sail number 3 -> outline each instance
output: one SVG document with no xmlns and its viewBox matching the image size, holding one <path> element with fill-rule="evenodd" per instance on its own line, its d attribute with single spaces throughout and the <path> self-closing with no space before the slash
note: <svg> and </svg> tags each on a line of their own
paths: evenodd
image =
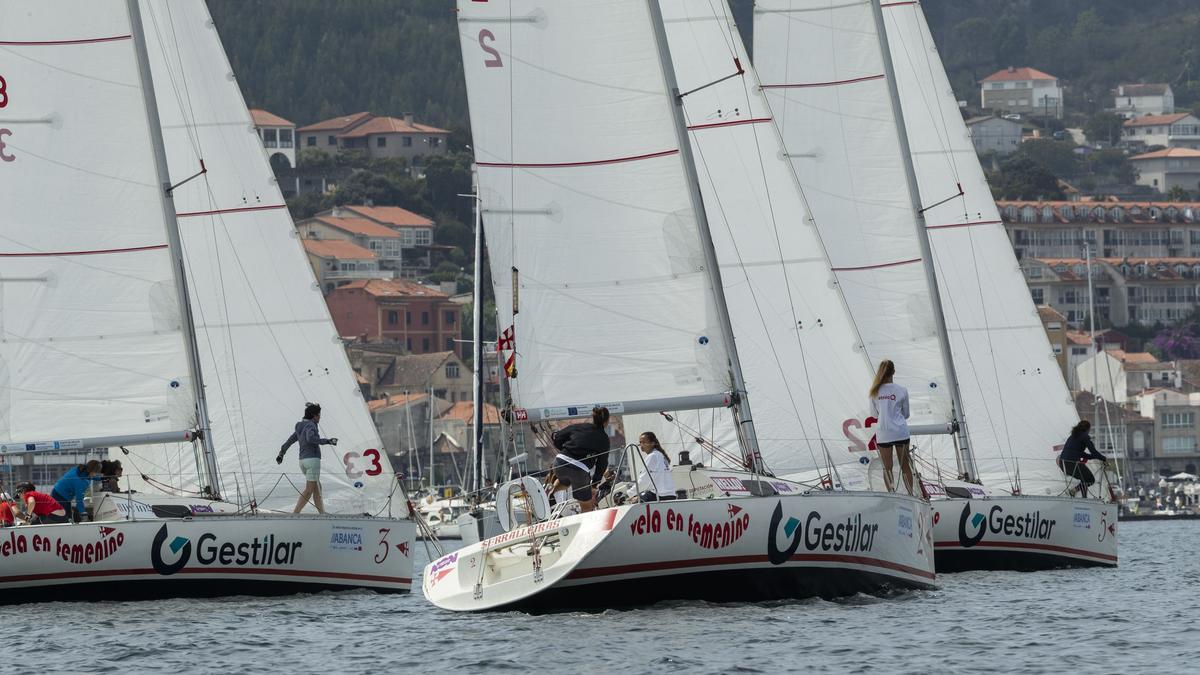
<svg viewBox="0 0 1200 675">
<path fill-rule="evenodd" d="M 15 157 L 7 152 L 4 139 L 12 135 L 11 130 L 4 128 L 0 128 L 0 161 L 9 162 L 15 161 Z M 7 107 L 9 100 L 9 96 L 7 92 L 7 83 L 4 77 L 0 74 L 0 109 Z"/>
</svg>

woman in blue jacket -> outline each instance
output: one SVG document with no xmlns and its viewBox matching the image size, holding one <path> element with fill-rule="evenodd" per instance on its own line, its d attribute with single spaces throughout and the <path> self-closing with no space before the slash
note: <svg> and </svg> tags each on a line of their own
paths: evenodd
<svg viewBox="0 0 1200 675">
<path fill-rule="evenodd" d="M 66 472 L 55 484 L 51 492 L 51 497 L 63 507 L 72 522 L 79 522 L 81 514 L 85 514 L 84 497 L 93 481 L 99 481 L 102 467 L 101 461 L 92 459 L 84 465 L 79 465 Z"/>
</svg>

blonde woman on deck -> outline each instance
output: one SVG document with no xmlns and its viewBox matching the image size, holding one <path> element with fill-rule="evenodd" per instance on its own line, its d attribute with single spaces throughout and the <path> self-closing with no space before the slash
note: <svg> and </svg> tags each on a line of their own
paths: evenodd
<svg viewBox="0 0 1200 675">
<path fill-rule="evenodd" d="M 907 389 L 893 382 L 895 367 L 892 361 L 885 359 L 880 363 L 870 390 L 870 414 L 878 420 L 876 439 L 884 470 L 885 486 L 889 492 L 894 491 L 893 464 L 893 449 L 898 456 L 904 483 L 908 494 L 913 495 L 913 476 L 909 454 L 910 440 L 907 420 L 909 416 L 909 397 Z"/>
</svg>

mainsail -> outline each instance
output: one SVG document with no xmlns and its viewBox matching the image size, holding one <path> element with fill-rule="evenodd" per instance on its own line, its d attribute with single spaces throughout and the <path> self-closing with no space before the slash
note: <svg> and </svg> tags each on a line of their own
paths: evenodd
<svg viewBox="0 0 1200 675">
<path fill-rule="evenodd" d="M 565 416 L 596 403 L 613 402 L 613 412 L 623 412 L 621 402 L 655 400 L 668 410 L 683 399 L 714 407 L 732 387 L 727 350 L 687 182 L 664 75 L 645 0 L 586 3 L 515 1 L 482 3 L 460 0 L 458 22 L 467 83 L 482 212 L 501 325 L 515 327 L 516 377 L 510 381 L 515 402 L 533 416 Z"/>
<path fill-rule="evenodd" d="M 872 375 L 817 231 L 785 153 L 764 94 L 726 4 L 663 0 L 661 4 L 673 63 L 683 99 L 706 210 L 723 273 L 724 288 L 747 382 L 754 399 L 754 416 L 760 448 L 768 467 L 778 475 L 829 470 L 829 463 L 858 465 L 867 450 L 846 437 L 862 427 L 867 416 L 867 391 Z M 732 447 L 737 442 L 728 413 L 718 413 L 715 426 L 709 413 L 676 414 L 690 429 L 712 435 L 718 444 Z M 668 427 L 658 436 L 670 446 L 682 435 L 684 448 L 692 445 L 691 439 Z M 846 484 L 855 484 L 856 468 L 838 472 Z"/>
<path fill-rule="evenodd" d="M 0 1 L 0 177 L 0 384 L 0 451 L 86 448 L 102 437 L 131 442 L 167 432 L 182 432 L 195 428 L 195 406 L 176 291 L 154 167 L 151 137 L 141 92 L 129 19 L 121 1 L 69 1 L 30 13 L 27 2 Z"/>
<path fill-rule="evenodd" d="M 183 245 L 215 446 L 227 497 L 255 498 L 263 506 L 291 506 L 296 494 L 280 473 L 295 474 L 295 448 L 281 470 L 273 459 L 302 413 L 306 400 L 322 404 L 321 435 L 339 438 L 339 446 L 324 448 L 323 494 L 328 510 L 378 513 L 386 507 L 393 474 L 289 215 L 207 9 L 201 0 L 142 0 L 141 7 L 171 177 Z"/>
<path fill-rule="evenodd" d="M 759 0 L 754 9 L 755 63 L 793 165 L 829 253 L 830 261 L 872 365 L 889 358 L 897 364 L 896 381 L 910 389 L 912 425 L 946 424 L 951 419 L 951 398 L 936 331 L 933 303 L 927 285 L 912 204 L 907 191 L 899 143 L 870 2 L 837 0 Z"/>
<path fill-rule="evenodd" d="M 833 259 L 855 319 L 873 360 L 893 358 L 901 375 L 927 373 L 933 400 L 948 404 L 928 294 L 904 280 L 923 273 L 895 119 L 892 114 L 871 1 L 758 0 L 755 11 L 756 65 L 764 77 L 789 150 Z M 918 3 L 884 3 L 887 36 L 941 296 L 978 478 L 993 488 L 1015 489 L 1018 472 L 1025 493 L 1061 492 L 1062 480 L 1054 465 L 1053 444 L 1069 430 L 1075 412 L 1014 257 Z M 944 478 L 956 474 L 957 456 L 949 436 L 920 444 L 931 451 Z M 868 275 L 880 292 L 856 294 L 848 276 Z M 863 265 L 851 265 L 835 251 L 871 250 Z M 885 330 L 882 343 L 866 336 L 875 335 L 869 320 Z M 904 301 L 889 301 L 889 292 L 907 288 Z M 919 382 L 897 376 L 917 396 Z M 884 233 L 884 223 L 898 224 Z"/>
<path fill-rule="evenodd" d="M 1059 494 L 1065 482 L 1055 463 L 1055 446 L 1065 439 L 1078 416 L 1004 228 L 919 3 L 895 3 L 884 6 L 884 17 L 911 149 L 921 191 L 942 298 L 979 478 L 987 485 L 1008 490 L 1018 477 L 1024 494 Z M 939 439 L 939 458 L 954 457 L 947 439 Z"/>
</svg>

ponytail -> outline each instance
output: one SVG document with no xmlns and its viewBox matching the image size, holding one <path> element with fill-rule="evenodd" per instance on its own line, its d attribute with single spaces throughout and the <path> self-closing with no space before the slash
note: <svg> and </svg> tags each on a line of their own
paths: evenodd
<svg viewBox="0 0 1200 675">
<path fill-rule="evenodd" d="M 885 359 L 880 362 L 873 382 L 870 389 L 870 396 L 874 398 L 883 384 L 888 383 L 892 383 L 895 370 L 894 364 L 890 359 Z"/>
</svg>

